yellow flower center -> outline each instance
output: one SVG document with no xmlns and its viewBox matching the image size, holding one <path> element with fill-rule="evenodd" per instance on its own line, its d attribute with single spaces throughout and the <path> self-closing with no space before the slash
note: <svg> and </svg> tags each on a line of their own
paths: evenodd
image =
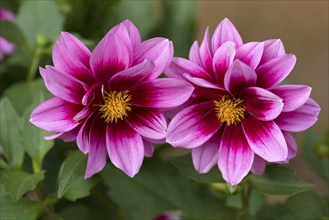
<svg viewBox="0 0 329 220">
<path fill-rule="evenodd" d="M 240 123 L 244 117 L 245 110 L 242 104 L 244 100 L 238 99 L 233 100 L 228 96 L 224 96 L 218 101 L 216 100 L 214 101 L 215 105 L 216 117 L 217 115 L 218 120 L 222 122 L 223 124 L 225 121 L 228 126 L 232 125 L 236 125 Z"/>
<path fill-rule="evenodd" d="M 123 92 L 119 91 L 114 91 L 110 92 L 105 92 L 104 99 L 104 104 L 100 105 L 100 109 L 99 110 L 102 114 L 101 118 L 104 118 L 106 123 L 108 123 L 117 122 L 119 119 L 122 120 L 129 115 L 126 113 L 131 110 L 131 104 L 128 102 L 131 100 L 131 96 L 127 91 Z"/>
</svg>

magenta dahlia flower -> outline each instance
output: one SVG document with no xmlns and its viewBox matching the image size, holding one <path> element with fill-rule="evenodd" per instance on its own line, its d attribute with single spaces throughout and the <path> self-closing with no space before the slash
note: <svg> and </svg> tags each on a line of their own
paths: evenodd
<svg viewBox="0 0 329 220">
<path fill-rule="evenodd" d="M 4 37 L 0 36 L 0 61 L 3 60 L 6 55 L 8 55 L 12 54 L 15 50 L 15 46 L 14 44 L 10 42 L 6 39 Z M 1 8 L 0 9 L 0 20 L 14 21 L 15 17 L 13 13 L 11 11 Z"/>
<path fill-rule="evenodd" d="M 132 178 L 140 169 L 144 156 L 151 156 L 153 152 L 153 144 L 165 141 L 167 123 L 162 111 L 181 105 L 189 98 L 193 91 L 193 87 L 185 81 L 158 77 L 169 65 L 173 56 L 173 45 L 169 40 L 162 38 L 154 38 L 141 42 L 141 38 L 137 29 L 130 21 L 126 20 L 111 29 L 91 53 L 79 40 L 69 33 L 62 33 L 53 50 L 53 60 L 54 66 L 47 66 L 39 69 L 47 88 L 55 97 L 48 100 L 40 105 L 32 112 L 30 120 L 33 124 L 50 132 L 59 132 L 47 139 L 61 138 L 66 141 L 76 140 L 78 147 L 83 153 L 88 154 L 88 159 L 85 178 L 89 177 L 103 169 L 106 163 L 107 153 L 112 163 Z"/>
<path fill-rule="evenodd" d="M 217 163 L 224 179 L 231 185 L 236 185 L 251 171 L 260 175 L 265 169 L 265 161 L 271 162 L 284 163 L 296 155 L 297 147 L 296 143 L 290 132 L 298 132 L 306 130 L 316 122 L 320 109 L 317 103 L 309 97 L 312 88 L 302 85 L 279 85 L 288 75 L 295 65 L 296 57 L 291 54 L 286 54 L 282 42 L 278 40 L 269 40 L 262 42 L 251 42 L 243 44 L 241 37 L 235 27 L 228 19 L 224 19 L 215 30 L 210 44 L 208 29 L 206 30 L 204 39 L 199 48 L 197 41 L 192 45 L 189 56 L 189 60 L 182 58 L 174 58 L 166 73 L 170 77 L 184 79 L 193 84 L 195 89 L 191 97 L 178 114 L 174 116 L 168 127 L 166 140 L 173 146 L 191 149 L 194 166 L 199 173 L 206 173 Z"/>
</svg>

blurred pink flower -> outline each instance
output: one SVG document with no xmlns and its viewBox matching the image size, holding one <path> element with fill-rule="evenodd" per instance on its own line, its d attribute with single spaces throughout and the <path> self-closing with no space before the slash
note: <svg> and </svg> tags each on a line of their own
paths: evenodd
<svg viewBox="0 0 329 220">
<path fill-rule="evenodd" d="M 0 37 L 0 61 L 4 59 L 4 56 L 12 54 L 15 50 L 15 45 L 7 40 L 1 36 Z M 13 13 L 11 11 L 1 8 L 0 9 L 0 21 L 3 20 L 14 21 L 15 17 Z"/>
<path fill-rule="evenodd" d="M 172 108 L 182 104 L 189 98 L 194 88 L 187 81 L 157 77 L 170 65 L 173 54 L 173 45 L 169 40 L 162 38 L 154 38 L 141 42 L 140 34 L 135 26 L 127 20 L 111 29 L 95 48 L 92 52 L 71 34 L 63 32 L 53 48 L 53 60 L 54 66 L 47 66 L 39 69 L 47 88 L 55 97 L 48 100 L 40 105 L 32 112 L 30 120 L 33 124 L 50 132 L 60 132 L 46 139 L 60 138 L 66 141 L 76 140 L 78 147 L 83 153 L 88 154 L 88 158 L 85 179 L 102 170 L 106 163 L 107 154 L 114 165 L 132 177 L 138 172 L 142 164 L 144 156 L 152 156 L 154 148 L 153 144 L 165 141 L 167 122 L 161 110 Z"/>
<path fill-rule="evenodd" d="M 278 40 L 269 40 L 262 42 L 251 42 L 243 44 L 242 40 L 238 32 L 230 20 L 224 19 L 217 27 L 210 42 L 207 27 L 203 41 L 199 47 L 197 41 L 192 45 L 189 56 L 189 60 L 182 58 L 174 58 L 166 73 L 171 78 L 184 79 L 194 85 L 195 89 L 192 96 L 182 109 L 172 120 L 168 127 L 167 140 L 172 146 L 192 149 L 192 155 L 194 166 L 199 173 L 206 173 L 217 163 L 224 179 L 232 185 L 236 185 L 247 175 L 250 170 L 256 174 L 263 174 L 265 167 L 265 161 L 282 163 L 286 162 L 296 155 L 297 147 L 296 142 L 289 132 L 298 132 L 306 130 L 316 122 L 320 109 L 317 103 L 309 97 L 312 88 L 302 85 L 285 85 L 277 86 L 291 73 L 297 58 L 291 54 L 286 54 L 282 42 Z"/>
</svg>

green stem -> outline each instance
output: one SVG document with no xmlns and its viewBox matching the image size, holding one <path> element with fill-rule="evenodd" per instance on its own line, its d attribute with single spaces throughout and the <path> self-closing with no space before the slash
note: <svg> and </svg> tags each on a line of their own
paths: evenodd
<svg viewBox="0 0 329 220">
<path fill-rule="evenodd" d="M 243 209 L 244 211 L 248 211 L 249 206 L 249 202 L 251 193 L 251 188 L 248 183 L 246 183 L 242 190 L 241 194 L 242 198 Z"/>
<path fill-rule="evenodd" d="M 37 68 L 38 68 L 42 52 L 41 54 L 41 48 L 37 47 L 39 48 L 36 48 L 33 52 L 31 64 L 29 68 L 26 80 L 28 81 L 32 81 L 35 77 L 36 71 L 37 73 Z"/>
</svg>

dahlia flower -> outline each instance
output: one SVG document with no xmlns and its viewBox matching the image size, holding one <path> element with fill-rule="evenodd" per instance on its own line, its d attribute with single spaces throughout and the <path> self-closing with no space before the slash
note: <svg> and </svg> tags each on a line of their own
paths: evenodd
<svg viewBox="0 0 329 220">
<path fill-rule="evenodd" d="M 128 19 L 111 29 L 95 48 L 92 52 L 76 38 L 72 35 L 64 32 L 54 46 L 52 55 L 54 66 L 47 66 L 39 69 L 48 90 L 55 96 L 41 104 L 32 112 L 30 120 L 33 124 L 50 132 L 59 132 L 55 135 L 45 138 L 49 139 L 60 138 L 66 141 L 76 140 L 79 150 L 88 155 L 85 179 L 89 177 L 103 169 L 106 163 L 107 154 L 112 163 L 132 178 L 140 169 L 144 156 L 152 156 L 154 144 L 165 141 L 167 123 L 162 111 L 178 106 L 187 100 L 192 93 L 193 88 L 187 81 L 165 78 L 157 78 L 167 68 L 171 61 L 173 54 L 173 45 L 169 40 L 162 38 L 154 38 L 141 42 L 141 38 L 137 29 Z"/>
<path fill-rule="evenodd" d="M 9 42 L 8 40 L 1 36 L 0 37 L 0 61 L 4 59 L 4 56 L 12 54 L 15 50 L 15 46 L 14 44 Z M 0 8 L 0 20 L 14 21 L 15 17 L 14 14 L 10 11 L 2 8 Z"/>
<path fill-rule="evenodd" d="M 316 122 L 320 109 L 318 105 L 310 96 L 311 88 L 304 85 L 278 85 L 291 73 L 297 58 L 291 54 L 286 54 L 282 42 L 278 40 L 267 40 L 263 42 L 250 42 L 244 44 L 238 32 L 234 26 L 228 19 L 224 19 L 216 28 L 210 43 L 208 28 L 206 29 L 203 41 L 199 47 L 197 41 L 192 45 L 189 56 L 189 60 L 182 58 L 174 58 L 166 74 L 173 78 L 184 79 L 194 85 L 195 89 L 190 99 L 173 118 L 168 127 L 166 140 L 173 146 L 191 149 L 194 167 L 199 173 L 206 173 L 217 163 L 223 177 L 229 184 L 234 185 L 240 183 L 250 170 L 257 175 L 263 173 L 265 168 L 265 161 L 279 163 L 285 163 L 296 155 L 297 147 L 296 143 L 290 132 L 298 132 L 306 130 Z"/>
</svg>

